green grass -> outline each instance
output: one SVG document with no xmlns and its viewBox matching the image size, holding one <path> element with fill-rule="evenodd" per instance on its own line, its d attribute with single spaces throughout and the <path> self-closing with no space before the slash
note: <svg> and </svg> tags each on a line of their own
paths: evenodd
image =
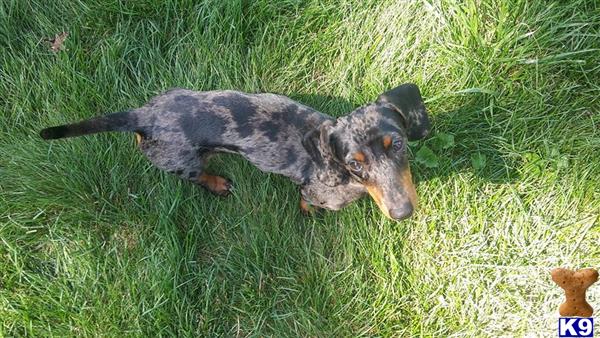
<svg viewBox="0 0 600 338">
<path fill-rule="evenodd" d="M 458 3 L 451 1 L 327 1 L 55 0 L 8 0 L 0 2 L 0 334 L 6 336 L 350 336 L 554 336 L 563 292 L 550 280 L 549 270 L 557 266 L 600 268 L 600 7 L 596 1 L 485 1 Z M 361 200 L 341 211 L 306 219 L 299 214 L 297 188 L 284 178 L 262 173 L 236 156 L 221 156 L 211 163 L 212 170 L 234 179 L 236 191 L 223 200 L 155 169 L 135 148 L 132 135 L 108 134 L 48 143 L 37 137 L 40 128 L 137 106 L 161 91 L 174 86 L 199 90 L 224 89 L 281 93 L 338 117 L 403 81 L 419 84 L 434 124 L 433 138 L 411 146 L 413 155 L 425 145 L 434 152 L 438 163 L 412 162 L 421 208 L 412 219 L 398 223 L 385 219 L 371 200 Z M 54 54 L 43 39 L 68 30 L 64 51 Z M 593 285 L 588 293 L 591 304 L 600 311 L 600 285 Z M 444 149 L 440 134 L 454 135 L 454 145 Z"/>
</svg>

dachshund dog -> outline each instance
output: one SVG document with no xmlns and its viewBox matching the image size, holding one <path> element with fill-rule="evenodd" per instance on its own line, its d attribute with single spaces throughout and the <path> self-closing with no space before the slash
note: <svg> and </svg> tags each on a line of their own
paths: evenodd
<svg viewBox="0 0 600 338">
<path fill-rule="evenodd" d="M 407 157 L 407 142 L 423 138 L 429 133 L 430 123 L 418 86 L 412 84 L 404 84 L 380 95 L 375 102 L 359 107 L 349 114 L 336 119 L 281 95 L 269 94 L 250 94 L 234 91 L 212 91 L 200 92 L 183 89 L 173 89 L 155 97 L 142 107 L 98 117 L 72 124 L 48 128 L 39 133 L 43 139 L 57 139 L 110 131 L 134 132 L 141 150 L 156 167 L 202 186 L 215 194 L 223 196 L 230 194 L 232 183 L 228 179 L 205 172 L 204 167 L 210 155 L 221 152 L 240 154 L 261 170 L 286 176 L 301 187 L 301 209 L 306 212 L 310 210 L 309 206 L 337 210 L 366 194 L 370 194 L 385 215 L 397 221 L 410 217 L 416 207 L 417 199 Z"/>
</svg>

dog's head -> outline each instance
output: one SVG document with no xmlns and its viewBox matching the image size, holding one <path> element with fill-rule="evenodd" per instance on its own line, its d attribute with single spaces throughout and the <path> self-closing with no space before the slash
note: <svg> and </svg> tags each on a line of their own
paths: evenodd
<svg viewBox="0 0 600 338">
<path fill-rule="evenodd" d="M 364 186 L 386 216 L 398 220 L 410 217 L 417 206 L 417 198 L 410 171 L 407 154 L 407 142 L 424 138 L 429 133 L 430 123 L 418 86 L 412 84 L 404 84 L 380 95 L 375 102 L 358 108 L 351 113 L 334 121 L 325 121 L 312 136 L 319 145 L 312 148 L 313 153 L 318 151 L 321 158 L 329 163 L 329 168 L 334 168 L 337 175 L 325 175 L 330 180 L 334 181 L 329 184 L 339 184 L 348 179 L 354 180 Z"/>
</svg>

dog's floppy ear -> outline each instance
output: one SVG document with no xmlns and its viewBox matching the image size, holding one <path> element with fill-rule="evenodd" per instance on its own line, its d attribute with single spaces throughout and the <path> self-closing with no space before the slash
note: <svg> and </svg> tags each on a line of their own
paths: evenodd
<svg viewBox="0 0 600 338">
<path fill-rule="evenodd" d="M 418 86 L 410 83 L 406 83 L 383 93 L 378 97 L 377 102 L 385 102 L 393 105 L 402 117 L 406 124 L 408 140 L 413 141 L 421 139 L 427 136 L 430 130 L 430 124 L 427 112 L 419 90 Z"/>
<path fill-rule="evenodd" d="M 317 178 L 324 184 L 328 186 L 335 186 L 346 182 L 348 178 L 347 172 L 334 159 L 331 147 L 329 143 L 330 130 L 334 123 L 333 121 L 327 120 L 318 127 L 305 134 L 302 141 L 303 146 L 316 164 Z"/>
<path fill-rule="evenodd" d="M 332 126 L 333 122 L 328 120 L 324 122 L 318 127 L 312 130 L 305 134 L 303 138 L 302 143 L 304 147 L 307 151 L 311 157 L 318 165 L 322 165 L 325 163 L 325 159 L 329 156 L 329 148 L 327 143 L 328 133 L 329 128 Z"/>
</svg>

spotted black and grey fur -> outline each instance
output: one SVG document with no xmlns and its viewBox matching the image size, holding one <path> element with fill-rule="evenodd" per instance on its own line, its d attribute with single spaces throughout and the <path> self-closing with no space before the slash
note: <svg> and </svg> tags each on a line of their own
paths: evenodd
<svg viewBox="0 0 600 338">
<path fill-rule="evenodd" d="M 232 182 L 222 177 L 207 174 L 204 169 L 208 157 L 213 153 L 227 152 L 240 154 L 261 170 L 286 176 L 301 187 L 303 210 L 309 205 L 337 210 L 367 193 L 371 195 L 387 216 L 398 220 L 409 216 L 417 203 L 406 156 L 406 140 L 419 139 L 428 134 L 429 122 L 417 85 L 405 84 L 383 94 L 373 103 L 360 107 L 348 115 L 336 119 L 281 95 L 269 94 L 250 94 L 234 91 L 216 91 L 200 92 L 183 89 L 174 89 L 157 96 L 140 108 L 94 118 L 73 124 L 43 129 L 40 134 L 45 139 L 56 139 L 109 131 L 128 131 L 136 133 L 141 150 L 155 166 L 187 180 L 195 182 L 220 195 L 229 194 Z"/>
</svg>

